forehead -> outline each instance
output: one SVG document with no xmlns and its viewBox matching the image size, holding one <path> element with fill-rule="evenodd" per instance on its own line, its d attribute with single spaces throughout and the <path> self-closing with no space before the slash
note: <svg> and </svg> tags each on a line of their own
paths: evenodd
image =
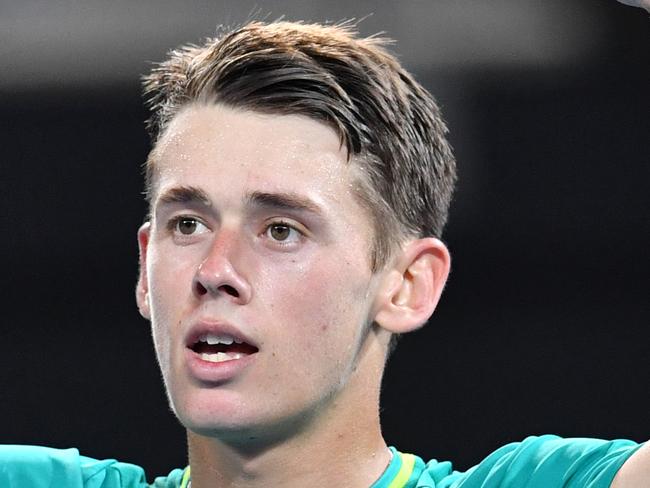
<svg viewBox="0 0 650 488">
<path fill-rule="evenodd" d="M 333 130 L 323 124 L 303 116 L 266 114 L 229 108 L 221 105 L 189 105 L 182 110 L 172 120 L 152 152 L 153 159 L 158 165 L 171 164 L 182 167 L 184 162 L 192 158 L 200 158 L 217 164 L 224 163 L 242 166 L 248 163 L 256 163 L 261 171 L 271 164 L 278 170 L 295 169 L 308 157 L 316 159 L 314 168 L 319 169 L 326 162 L 330 163 L 330 172 L 334 173 L 345 159 L 345 155 Z"/>
<path fill-rule="evenodd" d="M 152 151 L 149 162 L 151 178 L 152 205 L 158 195 L 168 187 L 180 184 L 211 188 L 225 195 L 239 190 L 272 192 L 276 191 L 299 190 L 315 200 L 347 201 L 357 199 L 357 164 L 348 161 L 346 149 L 333 129 L 324 124 L 304 116 L 267 114 L 230 108 L 220 105 L 189 105 L 175 116 Z"/>
</svg>

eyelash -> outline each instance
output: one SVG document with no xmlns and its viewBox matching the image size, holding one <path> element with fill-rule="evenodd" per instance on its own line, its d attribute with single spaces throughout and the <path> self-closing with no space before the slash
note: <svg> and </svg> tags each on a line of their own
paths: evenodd
<svg viewBox="0 0 650 488">
<path fill-rule="evenodd" d="M 282 219 L 267 223 L 261 235 L 263 237 L 268 237 L 273 243 L 274 246 L 287 247 L 294 245 L 305 237 L 305 232 L 300 229 L 296 225 Z M 187 220 L 203 226 L 207 229 L 209 229 L 207 225 L 199 218 L 189 215 L 178 215 L 169 219 L 166 225 L 167 231 L 173 235 L 180 238 L 185 239 L 191 238 L 197 234 L 196 232 L 189 234 L 183 234 L 178 227 L 181 222 Z M 286 241 L 275 239 L 269 234 L 272 228 L 277 226 L 278 227 L 285 227 L 297 234 L 296 239 Z"/>
<path fill-rule="evenodd" d="M 297 228 L 297 226 L 291 223 L 284 220 L 278 220 L 269 223 L 266 225 L 262 234 L 263 235 L 268 237 L 272 240 L 275 245 L 286 247 L 290 246 L 295 245 L 295 240 L 291 241 L 284 241 L 275 239 L 270 236 L 269 233 L 273 227 L 285 227 L 297 234 L 297 240 L 302 240 L 306 234 L 304 232 Z"/>
<path fill-rule="evenodd" d="M 178 230 L 178 226 L 181 221 L 194 221 L 197 225 L 201 225 L 207 228 L 209 227 L 200 219 L 196 217 L 189 215 L 178 215 L 169 219 L 169 220 L 166 224 L 167 231 L 175 235 L 179 235 L 185 237 L 190 237 L 196 234 L 195 233 L 189 234 L 184 234 Z"/>
</svg>

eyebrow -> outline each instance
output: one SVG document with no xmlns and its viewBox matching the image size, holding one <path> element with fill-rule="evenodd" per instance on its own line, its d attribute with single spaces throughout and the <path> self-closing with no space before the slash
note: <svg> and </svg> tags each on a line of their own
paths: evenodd
<svg viewBox="0 0 650 488">
<path fill-rule="evenodd" d="M 306 211 L 319 216 L 323 214 L 322 208 L 310 199 L 295 193 L 254 191 L 247 195 L 244 202 L 247 205 L 265 208 L 269 208 L 294 211 Z M 159 206 L 178 204 L 189 205 L 197 205 L 208 208 L 212 206 L 212 202 L 206 192 L 199 188 L 192 186 L 180 186 L 168 189 L 160 195 L 157 202 Z"/>
<path fill-rule="evenodd" d="M 167 190 L 158 198 L 159 205 L 182 204 L 198 204 L 207 207 L 211 207 L 212 203 L 207 194 L 199 188 L 191 186 L 183 186 L 179 187 L 174 187 Z"/>
<path fill-rule="evenodd" d="M 285 210 L 306 211 L 319 215 L 323 214 L 322 208 L 310 199 L 294 193 L 275 193 L 255 191 L 249 194 L 246 199 L 248 204 L 255 206 Z"/>
</svg>

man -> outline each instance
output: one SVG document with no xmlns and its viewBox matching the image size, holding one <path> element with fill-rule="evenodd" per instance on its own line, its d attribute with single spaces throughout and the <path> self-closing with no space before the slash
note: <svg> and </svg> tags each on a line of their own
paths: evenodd
<svg viewBox="0 0 650 488">
<path fill-rule="evenodd" d="M 445 136 L 447 130 L 430 95 L 384 49 L 380 38 L 358 39 L 348 26 L 324 26 L 282 22 L 267 24 L 254 22 L 198 46 L 179 49 L 145 79 L 145 90 L 150 98 L 153 148 L 146 165 L 146 188 L 151 214 L 138 233 L 141 259 L 136 295 L 141 314 L 151 321 L 155 346 L 171 408 L 188 431 L 189 466 L 154 481 L 156 487 L 466 487 L 646 487 L 650 478 L 650 449 L 631 442 L 532 437 L 499 449 L 466 473 L 454 473 L 449 462 L 425 461 L 387 446 L 379 425 L 379 395 L 382 371 L 396 336 L 421 327 L 435 310 L 450 268 L 450 255 L 440 239 L 455 180 L 455 164 Z M 62 486 L 87 487 L 147 486 L 143 471 L 136 466 L 81 457 L 76 451 L 10 447 L 1 451 L 0 486 L 20 487 Z"/>
</svg>

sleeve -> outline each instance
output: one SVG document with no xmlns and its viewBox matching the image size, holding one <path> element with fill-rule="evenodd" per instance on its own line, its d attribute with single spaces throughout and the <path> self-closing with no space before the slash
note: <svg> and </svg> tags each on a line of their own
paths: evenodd
<svg viewBox="0 0 650 488">
<path fill-rule="evenodd" d="M 521 442 L 506 445 L 494 452 L 477 465 L 464 473 L 452 473 L 435 483 L 435 488 L 609 488 L 616 473 L 628 458 L 639 448 L 640 444 L 626 440 L 608 441 L 582 438 L 566 439 L 550 435 L 530 437 Z"/>
<path fill-rule="evenodd" d="M 0 487 L 6 488 L 143 488 L 147 486 L 144 471 L 138 466 L 125 463 L 120 463 L 114 460 L 97 460 L 80 455 L 77 449 L 57 449 L 33 446 L 0 445 Z"/>
</svg>

